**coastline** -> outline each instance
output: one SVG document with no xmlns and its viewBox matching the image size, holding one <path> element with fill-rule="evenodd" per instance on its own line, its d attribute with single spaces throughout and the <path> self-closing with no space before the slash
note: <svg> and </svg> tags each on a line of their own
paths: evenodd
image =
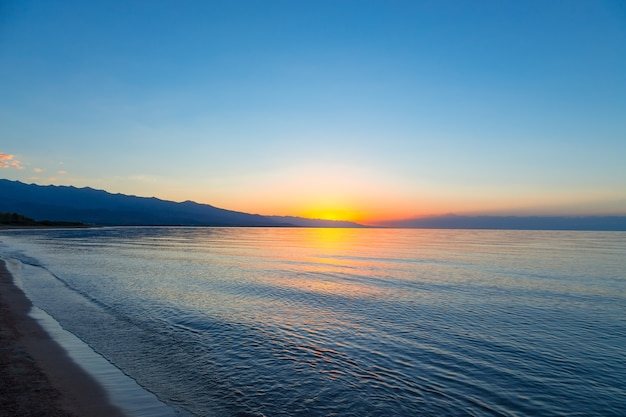
<svg viewBox="0 0 626 417">
<path fill-rule="evenodd" d="M 84 225 L 12 225 L 0 224 L 0 230 L 36 230 L 59 229 L 78 229 L 95 228 L 99 228 L 102 226 Z"/>
<path fill-rule="evenodd" d="M 0 372 L 3 376 L 0 380 L 0 417 L 9 416 L 13 417 L 43 415 L 54 417 L 88 416 L 93 417 L 124 417 L 125 415 L 120 409 L 112 405 L 103 387 L 70 358 L 67 353 L 29 314 L 32 304 L 20 289 L 15 284 L 3 260 L 0 260 Z"/>
</svg>

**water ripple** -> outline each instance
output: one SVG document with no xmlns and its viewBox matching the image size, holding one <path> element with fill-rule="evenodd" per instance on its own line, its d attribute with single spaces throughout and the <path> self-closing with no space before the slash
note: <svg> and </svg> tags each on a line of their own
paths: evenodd
<svg viewBox="0 0 626 417">
<path fill-rule="evenodd" d="M 6 232 L 0 250 L 29 264 L 23 280 L 33 299 L 67 328 L 173 407 L 201 416 L 385 416 L 394 415 L 447 416 L 622 415 L 626 405 L 626 316 L 626 237 L 623 233 L 478 231 L 138 228 L 106 228 L 97 230 Z"/>
</svg>

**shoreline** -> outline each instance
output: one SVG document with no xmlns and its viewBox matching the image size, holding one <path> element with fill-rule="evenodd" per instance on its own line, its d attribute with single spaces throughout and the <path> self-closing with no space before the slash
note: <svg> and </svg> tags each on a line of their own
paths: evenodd
<svg viewBox="0 0 626 417">
<path fill-rule="evenodd" d="M 0 259 L 0 375 L 0 417 L 9 416 L 13 417 L 43 415 L 54 417 L 127 417 L 120 409 L 112 404 L 104 388 L 82 368 L 71 359 L 68 354 L 40 325 L 29 313 L 33 307 L 30 301 L 15 283 L 3 260 Z"/>
<path fill-rule="evenodd" d="M 84 225 L 73 225 L 75 226 L 67 225 L 14 225 L 0 224 L 0 230 L 36 230 L 59 229 L 82 229 L 95 228 L 99 228 L 102 226 Z"/>
</svg>

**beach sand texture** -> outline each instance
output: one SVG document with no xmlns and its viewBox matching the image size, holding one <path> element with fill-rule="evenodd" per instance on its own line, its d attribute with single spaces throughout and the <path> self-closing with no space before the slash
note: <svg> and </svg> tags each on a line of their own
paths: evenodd
<svg viewBox="0 0 626 417">
<path fill-rule="evenodd" d="M 3 261 L 0 259 L 0 376 L 0 417 L 45 416 L 122 417 L 123 413 L 117 408 L 111 405 L 104 390 L 81 368 L 70 359 L 66 353 L 28 314 L 31 308 L 31 302 L 15 284 Z"/>
</svg>

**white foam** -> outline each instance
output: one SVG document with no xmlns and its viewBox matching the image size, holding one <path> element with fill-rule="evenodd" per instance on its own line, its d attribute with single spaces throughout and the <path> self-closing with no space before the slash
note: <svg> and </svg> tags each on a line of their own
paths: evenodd
<svg viewBox="0 0 626 417">
<path fill-rule="evenodd" d="M 30 310 L 29 316 L 36 320 L 39 324 L 50 336 L 56 342 L 65 349 L 71 359 L 82 368 L 104 388 L 112 404 L 118 407 L 127 415 L 131 417 L 159 417 L 180 416 L 176 411 L 162 402 L 152 393 L 142 388 L 139 384 L 92 349 L 85 343 L 73 334 L 62 328 L 58 322 L 44 311 L 34 306 Z"/>
<path fill-rule="evenodd" d="M 158 399 L 154 394 L 141 387 L 136 381 L 125 374 L 118 368 L 95 351 L 86 343 L 72 333 L 66 330 L 51 316 L 43 310 L 33 305 L 29 313 L 30 317 L 37 321 L 50 337 L 66 351 L 69 357 L 89 375 L 100 384 L 108 396 L 111 403 L 119 408 L 129 417 L 157 417 L 184 416 Z M 23 285 L 22 264 L 13 258 L 0 257 L 13 277 L 14 283 L 28 295 Z"/>
</svg>

